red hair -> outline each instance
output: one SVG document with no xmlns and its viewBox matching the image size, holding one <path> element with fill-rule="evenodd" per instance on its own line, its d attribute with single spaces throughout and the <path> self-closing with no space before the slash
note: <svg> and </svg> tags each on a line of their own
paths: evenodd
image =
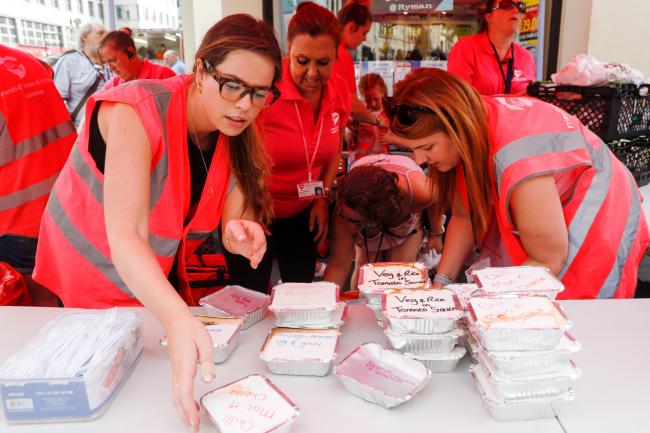
<svg viewBox="0 0 650 433">
<path fill-rule="evenodd" d="M 307 34 L 312 37 L 316 37 L 322 35 L 330 36 L 334 41 L 336 48 L 340 43 L 340 27 L 336 17 L 327 9 L 311 1 L 307 1 L 299 4 L 294 15 L 289 23 L 287 33 L 287 38 L 290 43 L 297 36 L 303 34 Z"/>
</svg>

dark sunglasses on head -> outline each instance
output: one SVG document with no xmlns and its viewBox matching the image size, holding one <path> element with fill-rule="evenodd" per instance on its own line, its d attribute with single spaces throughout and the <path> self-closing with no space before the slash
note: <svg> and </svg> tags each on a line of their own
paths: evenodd
<svg viewBox="0 0 650 433">
<path fill-rule="evenodd" d="M 497 9 L 508 10 L 512 10 L 513 8 L 517 8 L 518 12 L 523 14 L 526 12 L 527 8 L 526 4 L 522 1 L 501 0 L 490 9 L 490 12 Z"/>
<path fill-rule="evenodd" d="M 434 115 L 436 114 L 431 108 L 423 106 L 417 105 L 412 105 L 400 104 L 395 107 L 393 119 L 397 118 L 398 122 L 403 126 L 407 127 L 413 125 L 417 119 L 417 114 L 422 113 Z"/>
</svg>

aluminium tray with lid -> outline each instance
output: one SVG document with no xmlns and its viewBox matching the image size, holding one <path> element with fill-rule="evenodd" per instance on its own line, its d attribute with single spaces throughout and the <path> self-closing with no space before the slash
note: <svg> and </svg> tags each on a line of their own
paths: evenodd
<svg viewBox="0 0 650 433">
<path fill-rule="evenodd" d="M 431 377 L 431 373 L 424 364 L 376 343 L 364 343 L 355 349 L 345 358 L 335 366 L 334 371 L 348 391 L 352 394 L 370 402 L 386 408 L 391 408 L 402 404 L 410 400 L 420 392 L 427 384 Z"/>
<path fill-rule="evenodd" d="M 286 322 L 286 323 L 276 317 L 276 327 L 294 328 L 301 329 L 337 329 L 343 326 L 347 317 L 347 311 L 348 307 L 345 302 L 339 302 L 339 304 L 331 322 L 327 323 L 313 324 L 297 323 L 293 320 Z M 287 316 L 280 316 L 284 319 Z"/>
<path fill-rule="evenodd" d="M 229 285 L 216 292 L 204 297 L 199 300 L 199 304 L 204 307 L 209 315 L 219 317 L 244 317 L 244 322 L 241 329 L 246 329 L 260 321 L 266 316 L 271 296 L 236 285 Z"/>
<path fill-rule="evenodd" d="M 471 297 L 467 319 L 469 328 L 480 344 L 487 350 L 500 351 L 551 350 L 558 345 L 563 335 L 573 324 L 567 317 L 559 305 L 545 296 L 525 296 L 514 295 L 506 297 Z"/>
<path fill-rule="evenodd" d="M 450 351 L 446 353 L 419 354 L 405 353 L 405 356 L 420 361 L 433 373 L 446 373 L 454 371 L 460 361 L 465 355 L 467 351 L 465 347 L 461 346 L 456 346 Z"/>
<path fill-rule="evenodd" d="M 222 363 L 227 359 L 236 347 L 239 341 L 239 335 L 244 319 L 240 317 L 222 317 L 200 316 L 195 316 L 205 327 L 212 340 L 213 346 L 213 357 L 215 363 Z M 164 337 L 159 341 L 162 346 L 167 347 L 167 339 Z"/>
<path fill-rule="evenodd" d="M 340 332 L 336 329 L 305 329 L 283 328 L 273 328 L 269 333 L 260 351 L 260 358 L 265 361 L 270 371 L 275 374 L 318 376 L 324 376 L 328 374 L 337 355 Z"/>
<path fill-rule="evenodd" d="M 394 349 L 404 353 L 421 354 L 438 354 L 449 353 L 457 344 L 459 339 L 463 334 L 462 330 L 455 328 L 446 333 L 436 334 L 415 334 L 413 333 L 403 334 L 396 332 L 389 326 L 383 331 L 387 338 L 391 347 Z"/>
<path fill-rule="evenodd" d="M 472 271 L 472 277 L 479 287 L 480 291 L 486 296 L 498 296 L 508 294 L 543 295 L 553 299 L 564 290 L 564 286 L 560 280 L 552 273 L 547 268 L 538 266 L 512 266 L 510 267 L 489 267 Z"/>
<path fill-rule="evenodd" d="M 326 326 L 334 322 L 340 304 L 339 295 L 339 288 L 336 284 L 327 282 L 316 282 L 312 283 L 284 283 L 274 286 L 272 292 L 271 304 L 268 308 L 276 315 L 276 321 L 293 326 Z"/>
<path fill-rule="evenodd" d="M 514 400 L 506 400 L 491 388 L 484 372 L 478 364 L 472 366 L 469 370 L 481 395 L 483 405 L 489 414 L 495 419 L 501 421 L 520 421 L 549 418 L 553 418 L 559 415 L 566 404 L 574 400 L 575 396 L 574 390 L 570 389 L 566 392 L 555 396 L 537 397 Z"/>
<path fill-rule="evenodd" d="M 466 339 L 475 360 L 481 359 L 483 364 L 500 376 L 510 378 L 540 374 L 552 373 L 564 370 L 570 365 L 570 357 L 581 349 L 581 345 L 570 334 L 565 333 L 562 337 L 558 346 L 551 350 L 535 351 L 489 351 L 485 349 L 471 336 Z"/>
<path fill-rule="evenodd" d="M 275 385 L 264 375 L 254 374 L 204 394 L 199 401 L 219 433 L 289 433 L 294 422 L 300 414 L 299 408 Z"/>
<path fill-rule="evenodd" d="M 417 262 L 410 263 L 384 262 L 386 263 L 369 263 L 364 265 L 360 268 L 358 284 L 359 290 L 367 300 L 368 304 L 377 305 L 381 305 L 381 294 L 384 290 L 391 289 L 421 289 L 430 287 L 430 283 L 427 266 Z"/>
<path fill-rule="evenodd" d="M 464 314 L 457 297 L 453 291 L 444 289 L 388 289 L 381 294 L 383 315 L 393 331 L 404 334 L 408 333 L 425 334 L 446 333 L 453 329 L 457 322 Z"/>
</svg>

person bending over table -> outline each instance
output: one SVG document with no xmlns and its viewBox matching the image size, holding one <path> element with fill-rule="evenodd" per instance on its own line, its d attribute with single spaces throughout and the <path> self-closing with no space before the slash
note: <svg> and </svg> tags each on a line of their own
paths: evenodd
<svg viewBox="0 0 650 433">
<path fill-rule="evenodd" d="M 335 16 L 323 7 L 311 2 L 302 2 L 287 27 L 288 55 L 283 62 L 283 76 L 278 86 L 282 94 L 279 100 L 261 116 L 266 149 L 272 160 L 269 188 L 273 201 L 274 219 L 269 227 L 268 250 L 257 270 L 253 270 L 245 259 L 225 253 L 232 283 L 263 292 L 268 289 L 273 259 L 277 258 L 282 282 L 312 282 L 314 277 L 317 243 L 326 235 L 329 217 L 328 203 L 323 193 L 327 193 L 335 178 L 341 153 L 341 130 L 349 117 L 350 95 L 346 88 L 331 77 L 339 39 L 339 27 Z"/>
<path fill-rule="evenodd" d="M 491 0 L 486 2 L 485 9 L 480 19 L 480 28 L 477 34 L 460 38 L 449 53 L 447 70 L 468 81 L 481 95 L 510 94 L 525 94 L 528 85 L 536 79 L 536 69 L 535 62 L 529 51 L 514 41 L 515 36 L 519 29 L 526 10 L 526 5 L 524 1 L 502 0 Z"/>
<path fill-rule="evenodd" d="M 433 184 L 420 167 L 409 157 L 400 155 L 368 155 L 355 163 L 349 173 L 340 181 L 335 194 L 336 205 L 333 226 L 333 240 L 330 260 L 322 279 L 344 286 L 353 258 L 355 263 L 351 284 L 352 290 L 356 290 L 359 270 L 362 265 L 380 261 L 403 262 L 413 262 L 422 248 L 424 233 L 421 220 L 422 211 L 426 210 L 430 216 L 436 216 Z M 443 228 L 440 214 L 434 222 L 424 249 L 428 251 L 433 247 L 441 251 Z"/>
<path fill-rule="evenodd" d="M 278 94 L 274 86 L 281 74 L 281 54 L 271 26 L 248 15 L 236 14 L 225 18 L 209 29 L 196 53 L 193 73 L 163 80 L 137 80 L 95 95 L 88 102 L 89 124 L 78 141 L 51 194 L 43 218 L 36 260 L 35 279 L 58 295 L 66 307 L 99 308 L 146 305 L 162 323 L 166 331 L 173 374 L 173 401 L 184 423 L 197 431 L 199 425 L 198 406 L 193 397 L 193 385 L 198 361 L 201 378 L 207 382 L 215 378 L 211 339 L 203 325 L 194 318 L 187 304 L 195 305 L 201 294 L 190 289 L 185 265 L 188 257 L 220 224 L 225 246 L 231 253 L 244 255 L 255 268 L 265 251 L 266 243 L 262 226 L 271 216 L 270 198 L 263 181 L 267 168 L 253 122 L 262 109 L 273 103 Z"/>
<path fill-rule="evenodd" d="M 396 114 L 392 121 L 393 132 L 402 138 L 402 143 L 413 152 L 416 163 L 428 163 L 430 175 L 438 189 L 439 213 L 451 207 L 452 211 L 441 259 L 434 281 L 436 288 L 454 282 L 468 254 L 478 245 L 482 256 L 489 256 L 493 266 L 512 265 L 544 265 L 561 279 L 566 289 L 558 298 L 567 299 L 590 298 L 628 298 L 634 295 L 639 264 L 648 244 L 648 229 L 641 205 L 641 196 L 632 175 L 599 138 L 572 116 L 554 106 L 533 98 L 500 96 L 482 97 L 465 81 L 445 71 L 424 68 L 410 73 L 396 92 Z"/>
</svg>

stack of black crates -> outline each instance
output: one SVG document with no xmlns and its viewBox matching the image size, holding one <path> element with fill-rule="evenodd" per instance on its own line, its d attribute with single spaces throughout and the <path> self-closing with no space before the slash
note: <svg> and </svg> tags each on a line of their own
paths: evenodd
<svg viewBox="0 0 650 433">
<path fill-rule="evenodd" d="M 606 86 L 588 87 L 565 85 L 554 86 L 535 82 L 528 87 L 528 94 L 559 107 L 577 118 L 603 140 L 632 173 L 640 187 L 650 182 L 650 85 L 618 84 L 613 83 Z"/>
</svg>

